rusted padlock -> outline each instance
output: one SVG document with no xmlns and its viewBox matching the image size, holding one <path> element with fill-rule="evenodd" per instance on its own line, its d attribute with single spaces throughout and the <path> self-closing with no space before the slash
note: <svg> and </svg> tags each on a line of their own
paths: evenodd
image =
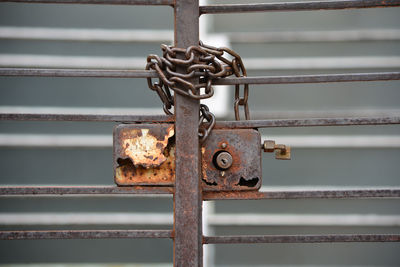
<svg viewBox="0 0 400 267">
<path fill-rule="evenodd" d="M 114 130 L 114 174 L 116 184 L 122 186 L 145 185 L 152 185 L 173 186 L 175 179 L 175 148 L 174 125 L 166 123 L 160 124 L 124 124 L 116 126 Z M 201 147 L 202 159 L 202 183 L 203 190 L 211 191 L 232 190 L 257 190 L 261 185 L 261 170 L 260 135 L 258 131 L 253 129 L 214 129 Z"/>
</svg>

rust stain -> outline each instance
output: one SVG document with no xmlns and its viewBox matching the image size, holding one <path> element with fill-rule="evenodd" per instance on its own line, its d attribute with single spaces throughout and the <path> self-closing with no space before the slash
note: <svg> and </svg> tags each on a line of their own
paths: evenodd
<svg viewBox="0 0 400 267">
<path fill-rule="evenodd" d="M 130 160 L 121 165 L 116 168 L 115 173 L 115 177 L 117 184 L 122 185 L 169 185 L 173 183 L 175 179 L 175 148 L 171 147 L 165 161 L 161 165 L 157 167 L 151 168 L 145 168 L 141 166 L 135 167 Z"/>
<path fill-rule="evenodd" d="M 133 124 L 131 125 L 123 125 L 116 127 L 114 135 L 114 171 L 115 181 L 117 185 L 127 186 L 138 185 L 173 185 L 175 178 L 175 155 L 174 132 L 174 126 L 170 124 Z"/>
<path fill-rule="evenodd" d="M 167 131 L 167 135 L 165 135 L 163 139 L 159 140 L 154 136 L 151 133 L 149 129 L 139 129 L 131 130 L 132 138 L 127 138 L 122 141 L 123 153 L 124 154 L 131 159 L 135 167 L 141 166 L 145 168 L 151 168 L 159 166 L 167 160 L 163 153 L 165 148 L 168 143 L 168 139 L 174 135 L 174 128 L 171 126 Z"/>
</svg>

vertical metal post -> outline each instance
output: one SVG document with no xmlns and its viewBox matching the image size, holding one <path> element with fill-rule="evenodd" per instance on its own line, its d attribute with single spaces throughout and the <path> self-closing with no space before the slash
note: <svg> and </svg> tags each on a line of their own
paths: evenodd
<svg viewBox="0 0 400 267">
<path fill-rule="evenodd" d="M 174 199 L 174 266 L 202 266 L 202 196 L 200 178 L 200 156 L 198 136 L 199 105 L 199 101 L 195 100 L 175 94 L 175 113 L 176 119 L 175 123 L 176 149 L 176 177 Z M 199 4 L 198 0 L 175 0 L 175 47 L 185 48 L 192 45 L 198 45 L 199 39 Z"/>
</svg>

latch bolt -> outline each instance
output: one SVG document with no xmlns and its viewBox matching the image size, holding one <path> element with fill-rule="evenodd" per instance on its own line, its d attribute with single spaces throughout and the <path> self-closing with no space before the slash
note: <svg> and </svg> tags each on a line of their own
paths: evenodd
<svg viewBox="0 0 400 267">
<path fill-rule="evenodd" d="M 291 148 L 288 146 L 281 144 L 275 144 L 275 141 L 271 140 L 265 140 L 262 147 L 265 153 L 266 152 L 270 152 L 270 153 L 275 151 L 275 158 L 281 160 L 290 160 L 291 158 Z"/>
</svg>

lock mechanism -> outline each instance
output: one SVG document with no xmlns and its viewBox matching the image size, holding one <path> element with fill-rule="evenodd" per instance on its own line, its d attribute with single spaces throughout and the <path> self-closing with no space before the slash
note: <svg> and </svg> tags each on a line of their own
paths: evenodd
<svg viewBox="0 0 400 267">
<path fill-rule="evenodd" d="M 174 125 L 167 123 L 159 124 L 122 124 L 114 127 L 114 173 L 115 183 L 120 186 L 173 186 L 175 181 L 175 144 Z M 260 135 L 258 131 L 253 129 L 214 129 L 201 147 L 202 167 L 202 188 L 206 191 L 257 190 L 261 185 L 261 170 Z"/>
</svg>

